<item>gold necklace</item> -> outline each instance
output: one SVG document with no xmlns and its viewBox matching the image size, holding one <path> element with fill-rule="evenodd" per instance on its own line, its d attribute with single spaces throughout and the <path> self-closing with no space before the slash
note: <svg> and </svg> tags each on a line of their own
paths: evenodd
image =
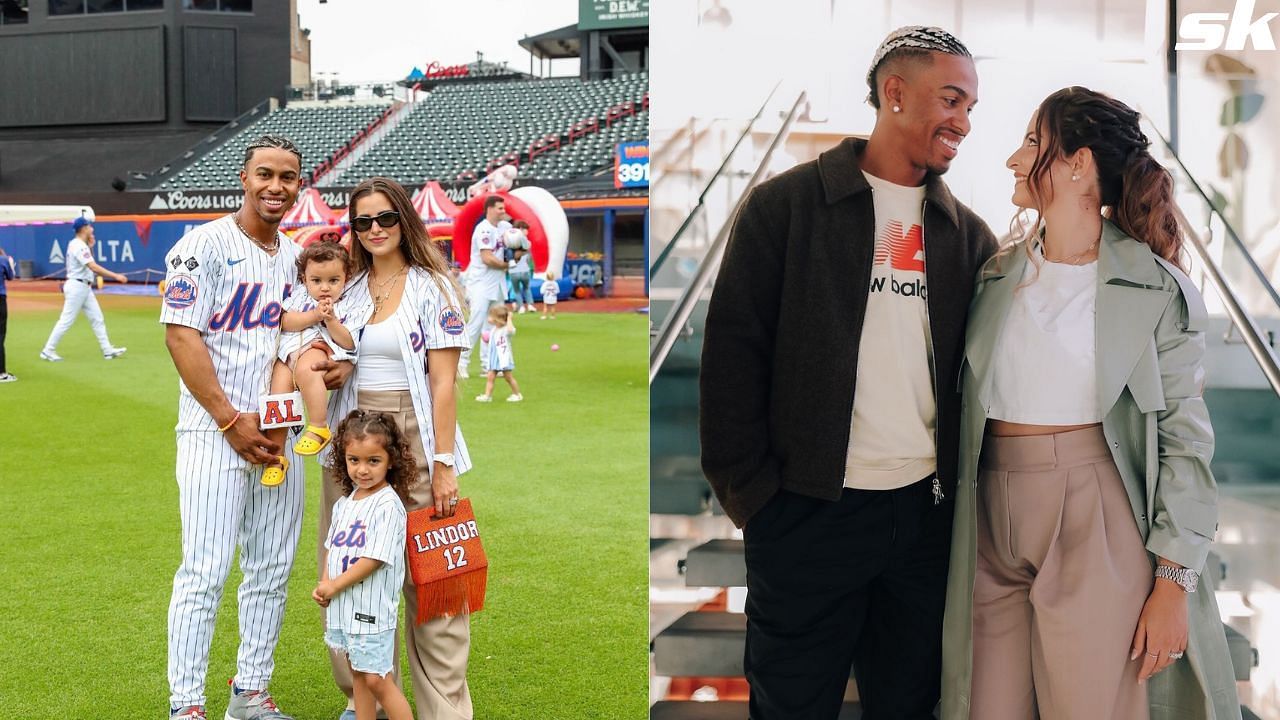
<svg viewBox="0 0 1280 720">
<path fill-rule="evenodd" d="M 238 212 L 233 214 L 233 220 L 241 232 L 256 245 L 261 249 L 267 252 L 275 252 L 279 246 L 279 239 L 278 234 L 275 239 L 275 244 L 269 247 L 248 232 L 239 221 Z"/>
<path fill-rule="evenodd" d="M 383 288 L 387 288 L 385 292 L 380 296 L 376 293 L 372 293 L 375 308 L 374 317 L 379 314 L 382 306 L 395 288 L 393 283 L 396 279 L 407 271 L 408 266 L 407 264 L 376 286 L 380 292 Z M 388 289 L 387 284 L 393 284 Z"/>
<path fill-rule="evenodd" d="M 1083 250 L 1071 256 L 1065 258 L 1059 261 L 1050 261 L 1047 256 L 1047 253 L 1044 254 L 1044 259 L 1049 262 L 1054 262 L 1058 264 L 1077 264 L 1075 261 L 1081 258 L 1099 245 L 1100 238 L 1096 240 Z"/>
</svg>

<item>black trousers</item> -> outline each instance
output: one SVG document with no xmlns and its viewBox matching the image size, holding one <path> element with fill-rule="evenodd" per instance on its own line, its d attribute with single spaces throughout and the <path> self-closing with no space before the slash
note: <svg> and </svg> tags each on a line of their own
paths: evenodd
<svg viewBox="0 0 1280 720">
<path fill-rule="evenodd" d="M 750 688 L 751 720 L 833 720 L 838 715 L 852 665 L 865 720 L 931 720 L 940 694 L 942 624 L 954 503 L 949 499 L 934 505 L 931 477 L 894 491 L 845 490 L 837 503 L 781 491 L 747 523 L 744 533 L 748 592 L 746 601 L 747 633 L 744 669 Z"/>
<path fill-rule="evenodd" d="M 7 307 L 7 295 L 0 293 L 0 374 L 6 373 L 6 362 L 4 346 L 7 329 L 7 318 L 8 314 Z"/>
</svg>

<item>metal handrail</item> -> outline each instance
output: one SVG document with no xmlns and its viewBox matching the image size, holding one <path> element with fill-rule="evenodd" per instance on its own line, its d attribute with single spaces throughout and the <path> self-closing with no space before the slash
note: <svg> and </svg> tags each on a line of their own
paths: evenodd
<svg viewBox="0 0 1280 720">
<path fill-rule="evenodd" d="M 1195 232 L 1180 208 L 1175 203 L 1174 210 L 1178 219 L 1183 225 L 1189 242 L 1203 266 L 1204 272 L 1219 294 L 1229 317 L 1239 330 L 1244 342 L 1276 394 L 1280 397 L 1280 361 L 1260 329 L 1229 286 L 1224 275 L 1209 253 L 1206 245 Z"/>
<path fill-rule="evenodd" d="M 705 198 L 710 191 L 711 187 L 724 172 L 730 160 L 744 141 L 751 133 L 755 124 L 762 116 L 781 84 L 780 80 L 771 90 L 757 112 L 750 120 L 720 165 L 710 178 L 698 197 L 697 201 L 668 243 L 664 247 L 650 267 L 650 277 L 655 275 L 672 251 L 678 244 L 684 232 L 692 223 L 694 217 L 705 204 Z"/>
<path fill-rule="evenodd" d="M 736 201 L 729 217 L 721 228 L 685 292 L 681 296 L 668 316 L 650 353 L 649 380 L 651 385 L 674 345 L 681 329 L 685 326 L 692 314 L 701 295 L 715 275 L 724 254 L 732 224 L 732 220 L 740 209 L 747 195 L 762 179 L 776 149 L 788 135 L 798 112 L 806 97 L 806 93 L 801 91 L 786 116 L 781 127 L 772 139 L 759 164 Z"/>
<path fill-rule="evenodd" d="M 1181 170 L 1191 185 L 1205 202 L 1211 213 L 1218 216 L 1226 231 L 1227 236 L 1244 257 L 1245 262 L 1251 272 L 1255 275 L 1278 308 L 1280 308 L 1280 294 L 1271 283 L 1266 274 L 1257 264 L 1249 250 L 1228 221 L 1224 214 L 1220 212 L 1173 148 L 1169 141 L 1154 124 L 1147 119 L 1146 123 L 1151 129 Z"/>
</svg>

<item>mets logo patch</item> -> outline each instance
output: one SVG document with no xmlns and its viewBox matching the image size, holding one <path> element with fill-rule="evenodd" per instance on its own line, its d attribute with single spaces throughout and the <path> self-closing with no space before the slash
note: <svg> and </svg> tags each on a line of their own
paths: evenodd
<svg viewBox="0 0 1280 720">
<path fill-rule="evenodd" d="M 198 292 L 198 286 L 194 279 L 187 275 L 176 275 L 166 283 L 165 298 L 165 304 L 169 307 L 175 309 L 185 309 L 192 306 L 196 300 Z"/>
<path fill-rule="evenodd" d="M 449 335 L 456 336 L 461 335 L 465 328 L 465 323 L 459 310 L 453 306 L 448 306 L 440 313 L 439 320 L 439 325 L 444 332 Z"/>
</svg>

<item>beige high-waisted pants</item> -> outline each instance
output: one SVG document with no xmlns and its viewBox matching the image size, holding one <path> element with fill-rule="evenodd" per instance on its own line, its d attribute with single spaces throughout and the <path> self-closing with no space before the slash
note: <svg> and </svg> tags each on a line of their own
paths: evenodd
<svg viewBox="0 0 1280 720">
<path fill-rule="evenodd" d="M 1142 659 L 1128 661 L 1139 614 L 1153 586 L 1153 573 L 1124 488 L 1100 426 L 1050 435 L 1019 437 L 986 436 L 982 451 L 978 484 L 977 564 L 973 600 L 973 681 L 970 717 L 976 720 L 1147 720 L 1147 688 L 1136 683 Z"/>
<path fill-rule="evenodd" d="M 419 625 L 412 624 L 417 612 L 417 596 L 410 572 L 406 569 L 404 591 L 405 609 L 400 628 L 406 641 L 417 715 L 420 720 L 472 720 L 473 708 L 466 677 L 470 644 L 469 615 L 433 619 Z M 419 468 L 419 481 L 410 491 L 406 510 L 412 511 L 432 504 L 428 460 L 421 442 L 417 417 L 408 391 L 362 391 L 358 393 L 357 406 L 362 410 L 387 412 L 394 418 L 408 441 Z M 319 522 L 319 563 L 323 566 L 325 554 L 324 542 L 331 519 L 333 506 L 342 491 L 327 470 L 323 478 L 323 493 Z M 353 709 L 353 681 L 345 653 L 329 649 L 334 680 L 348 698 L 347 709 Z M 400 685 L 399 671 L 400 643 L 398 634 L 395 651 L 394 680 Z M 344 418 L 329 418 L 335 428 Z"/>
</svg>

